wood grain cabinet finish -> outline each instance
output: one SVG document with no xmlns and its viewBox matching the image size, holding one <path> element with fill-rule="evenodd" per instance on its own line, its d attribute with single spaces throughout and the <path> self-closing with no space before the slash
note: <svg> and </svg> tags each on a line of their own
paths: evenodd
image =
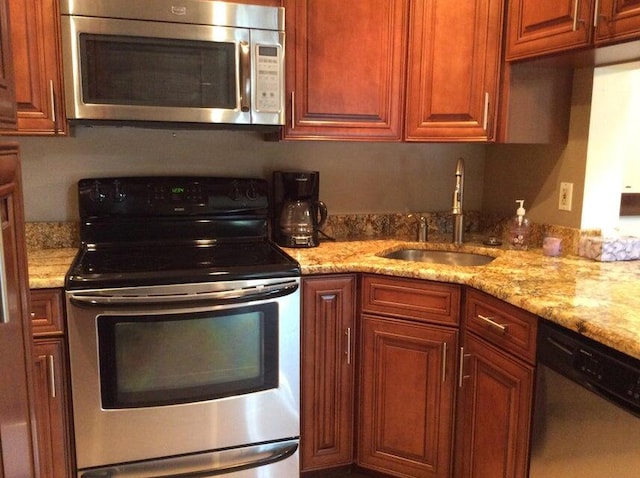
<svg viewBox="0 0 640 478">
<path fill-rule="evenodd" d="M 360 345 L 359 421 L 358 462 L 361 467 L 396 476 L 449 477 L 451 473 L 454 403 L 458 338 L 457 318 L 459 295 L 459 287 L 423 281 L 366 276 L 363 280 L 363 313 L 361 322 Z"/>
<path fill-rule="evenodd" d="M 34 338 L 33 342 L 35 399 L 34 404 L 38 445 L 37 449 L 38 465 L 41 477 L 54 478 L 70 478 L 73 474 L 73 454 L 71 432 L 71 422 L 68 371 L 68 354 L 65 341 L 64 298 L 63 289 L 32 289 L 30 293 L 31 299 L 31 316 Z"/>
<path fill-rule="evenodd" d="M 478 478 L 493 478 L 497 476 L 516 478 L 526 478 L 528 474 L 529 441 L 534 379 L 535 344 L 537 325 L 537 318 L 528 313 L 475 290 L 468 290 L 463 326 L 465 330 L 460 351 L 459 391 L 457 411 L 455 477 L 462 478 L 472 476 Z"/>
<path fill-rule="evenodd" d="M 13 56 L 15 61 L 16 96 L 18 111 L 18 134 L 37 135 L 53 135 L 66 133 L 67 125 L 64 113 L 64 102 L 62 88 L 62 63 L 60 50 L 59 15 L 58 0 L 8 0 L 11 20 L 10 27 Z"/>
<path fill-rule="evenodd" d="M 301 435 L 301 466 L 302 472 L 351 464 L 353 460 L 353 450 L 355 367 L 355 337 L 356 277 L 352 275 L 330 275 L 303 278 L 302 350 L 301 375 L 302 390 L 301 403 L 302 416 Z"/>
<path fill-rule="evenodd" d="M 285 0 L 286 22 L 287 94 L 290 102 L 283 137 L 290 139 L 319 139 L 400 140 L 402 136 L 403 100 L 406 42 L 407 0 L 386 0 L 382 3 L 366 0 Z"/>
<path fill-rule="evenodd" d="M 416 0 L 411 2 L 409 40 L 407 96 L 406 101 L 406 140 L 411 141 L 486 141 L 495 139 L 496 119 L 502 38 L 503 12 L 503 0 Z"/>
<path fill-rule="evenodd" d="M 2 0 L 0 3 L 0 130 L 15 130 L 17 126 L 17 110 L 15 98 L 14 65 L 13 65 L 10 36 L 9 11 L 7 0 Z"/>
<path fill-rule="evenodd" d="M 561 52 L 584 47 L 603 45 L 640 38 L 640 0 L 576 0 L 568 1 L 546 0 L 515 0 L 509 2 L 506 60 L 513 60 Z"/>
<path fill-rule="evenodd" d="M 20 162 L 17 144 L 0 144 L 0 233 L 2 237 L 2 245 L 0 249 L 4 271 L 1 281 L 4 293 L 0 301 L 0 366 L 2 367 L 0 375 L 0 478 L 31 477 L 36 476 L 34 465 L 34 432 L 32 428 L 31 407 L 33 400 L 31 329 L 28 317 L 28 282 L 27 259 L 25 244 Z"/>
</svg>

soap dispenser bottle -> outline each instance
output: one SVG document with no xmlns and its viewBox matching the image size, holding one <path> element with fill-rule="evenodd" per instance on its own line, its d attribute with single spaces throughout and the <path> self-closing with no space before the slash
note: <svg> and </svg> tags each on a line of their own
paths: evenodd
<svg viewBox="0 0 640 478">
<path fill-rule="evenodd" d="M 509 244 L 511 249 L 525 250 L 528 248 L 530 235 L 530 224 L 528 219 L 526 216 L 526 211 L 524 207 L 524 200 L 516 200 L 516 203 L 519 203 L 519 207 L 517 208 L 516 215 L 510 223 L 509 232 Z"/>
</svg>

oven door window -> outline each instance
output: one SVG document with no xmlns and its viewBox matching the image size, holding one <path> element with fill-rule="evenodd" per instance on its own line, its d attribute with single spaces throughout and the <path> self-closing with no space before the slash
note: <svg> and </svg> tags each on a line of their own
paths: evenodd
<svg viewBox="0 0 640 478">
<path fill-rule="evenodd" d="M 139 106 L 234 109 L 237 104 L 236 75 L 236 46 L 230 42 L 220 42 L 86 34 L 81 34 L 80 38 L 83 103 L 88 104 L 105 104 Z"/>
<path fill-rule="evenodd" d="M 102 406 L 107 409 L 147 407 L 203 401 L 250 393 L 278 387 L 278 306 L 274 303 L 205 312 L 156 315 L 102 315 L 97 317 Z"/>
</svg>

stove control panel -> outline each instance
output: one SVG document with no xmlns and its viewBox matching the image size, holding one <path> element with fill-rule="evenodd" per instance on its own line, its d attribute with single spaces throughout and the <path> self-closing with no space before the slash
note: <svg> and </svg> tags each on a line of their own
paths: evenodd
<svg viewBox="0 0 640 478">
<path fill-rule="evenodd" d="M 265 179 L 255 178 L 201 177 L 191 176 L 159 176 L 149 177 L 88 178 L 79 181 L 78 188 L 79 209 L 81 218 L 112 216 L 177 216 L 233 214 L 240 215 L 268 215 L 268 183 Z"/>
</svg>

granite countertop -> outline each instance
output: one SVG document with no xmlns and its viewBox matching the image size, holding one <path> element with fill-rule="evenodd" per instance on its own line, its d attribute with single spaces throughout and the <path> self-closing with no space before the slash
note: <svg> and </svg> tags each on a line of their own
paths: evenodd
<svg viewBox="0 0 640 478">
<path fill-rule="evenodd" d="M 370 240 L 345 242 L 323 242 L 320 247 L 308 249 L 284 249 L 301 264 L 303 275 L 331 273 L 362 272 L 463 284 L 476 288 L 514 305 L 587 336 L 627 354 L 640 359 L 640 261 L 614 262 L 597 262 L 575 256 L 545 257 L 540 249 L 525 251 L 510 251 L 466 243 L 461 250 L 496 256 L 495 260 L 488 265 L 471 267 L 418 263 L 382 258 L 381 254 L 404 247 L 449 250 L 456 249 L 452 244 L 419 243 L 396 240 Z M 29 255 L 30 288 L 63 287 L 65 274 L 75 255 L 76 248 L 32 250 Z"/>
</svg>

